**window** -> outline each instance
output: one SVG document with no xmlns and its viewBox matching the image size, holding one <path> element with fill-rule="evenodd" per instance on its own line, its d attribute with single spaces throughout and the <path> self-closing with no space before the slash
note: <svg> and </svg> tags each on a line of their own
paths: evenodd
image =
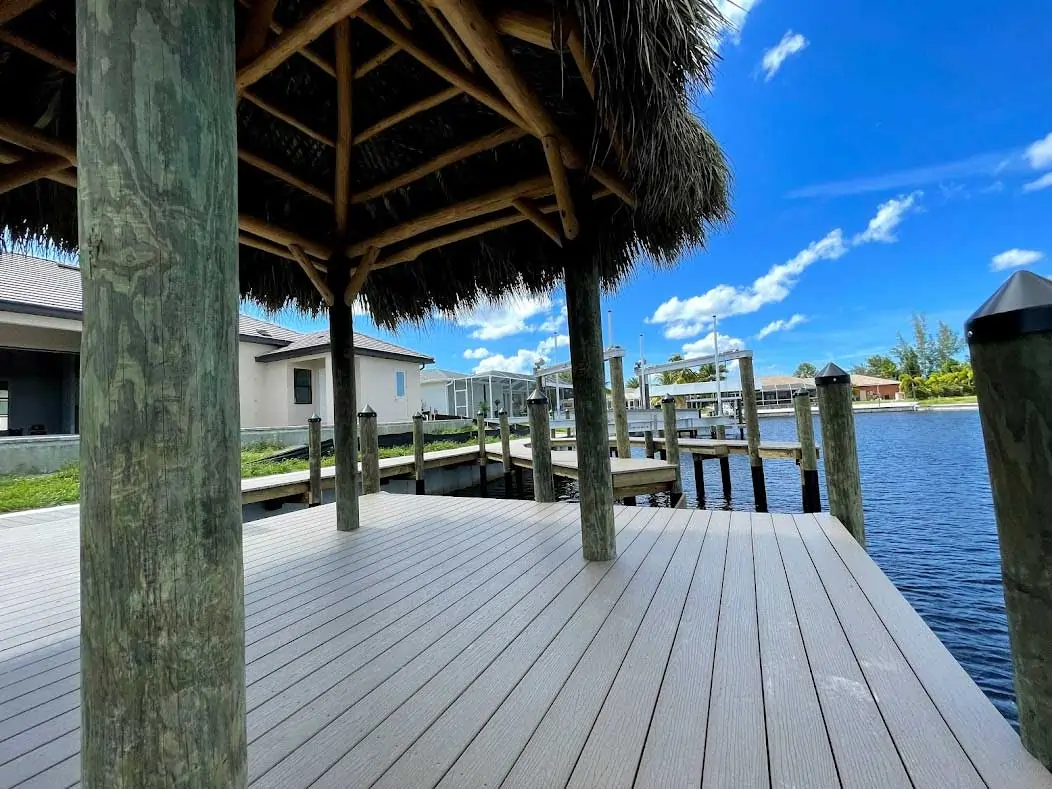
<svg viewBox="0 0 1052 789">
<path fill-rule="evenodd" d="M 406 373 L 402 369 L 395 372 L 395 396 L 401 398 L 406 396 Z"/>
<path fill-rule="evenodd" d="M 294 368 L 293 372 L 294 378 L 294 404 L 312 404 L 312 370 L 299 368 Z"/>
<path fill-rule="evenodd" d="M 0 432 L 8 430 L 8 418 L 9 396 L 8 383 L 5 381 L 0 381 Z"/>
</svg>

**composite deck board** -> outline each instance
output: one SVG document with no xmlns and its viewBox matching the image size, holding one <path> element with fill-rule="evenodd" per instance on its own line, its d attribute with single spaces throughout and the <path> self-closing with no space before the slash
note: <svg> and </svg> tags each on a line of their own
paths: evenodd
<svg viewBox="0 0 1052 789">
<path fill-rule="evenodd" d="M 796 516 L 618 507 L 618 560 L 589 564 L 581 558 L 579 514 L 576 505 L 379 494 L 362 498 L 363 528 L 354 533 L 336 532 L 333 506 L 313 508 L 245 524 L 249 769 L 252 786 L 478 787 L 483 786 L 664 787 L 668 786 L 857 787 L 1052 787 L 1052 776 L 1023 750 L 1014 732 L 839 522 L 825 514 Z M 77 786 L 80 773 L 78 526 L 75 511 L 67 509 L 0 520 L 0 788 Z"/>
</svg>

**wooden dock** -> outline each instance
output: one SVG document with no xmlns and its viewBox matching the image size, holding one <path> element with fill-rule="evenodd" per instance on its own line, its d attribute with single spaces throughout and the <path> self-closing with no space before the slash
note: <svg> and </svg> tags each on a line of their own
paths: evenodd
<svg viewBox="0 0 1052 789">
<path fill-rule="evenodd" d="M 731 455 L 748 455 L 748 444 L 747 440 L 727 439 L 713 439 L 679 438 L 678 442 L 681 454 L 696 454 L 708 457 L 723 457 Z M 778 442 L 766 441 L 760 443 L 760 456 L 765 459 L 787 459 L 799 462 L 802 450 L 799 442 Z M 552 447 L 576 447 L 576 439 L 572 437 L 552 439 Z M 664 448 L 664 438 L 655 435 L 653 439 L 654 446 L 659 449 Z M 645 439 L 633 436 L 629 439 L 632 445 L 641 446 L 645 445 Z M 611 449 L 616 446 L 615 440 L 612 436 L 610 442 Z M 816 451 L 820 453 L 821 447 L 817 446 Z"/>
<path fill-rule="evenodd" d="M 255 787 L 668 787 L 1052 787 L 1052 777 L 1024 751 L 1012 729 L 863 551 L 833 517 L 617 507 L 618 560 L 587 564 L 581 557 L 578 506 L 520 501 L 376 494 L 362 498 L 362 529 L 337 533 L 333 505 L 246 523 L 244 534 L 250 783 Z M 67 512 L 52 522 L 0 527 L 0 787 L 71 787 L 80 780 L 78 521 Z"/>
</svg>

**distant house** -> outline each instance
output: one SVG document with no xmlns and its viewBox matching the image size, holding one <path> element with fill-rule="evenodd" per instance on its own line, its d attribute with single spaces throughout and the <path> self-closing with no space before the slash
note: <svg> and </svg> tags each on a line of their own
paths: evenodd
<svg viewBox="0 0 1052 789">
<path fill-rule="evenodd" d="M 858 398 L 862 400 L 887 399 L 896 399 L 900 397 L 901 386 L 898 380 L 852 373 L 851 377 L 852 387 L 858 394 Z"/>
<path fill-rule="evenodd" d="M 495 371 L 477 374 L 470 374 L 435 368 L 423 371 L 421 375 L 421 386 L 424 411 L 436 416 L 455 416 L 473 418 L 480 409 L 492 417 L 503 407 L 511 417 L 526 416 L 526 401 L 534 384 L 534 376 L 509 372 Z"/>
<path fill-rule="evenodd" d="M 79 358 L 82 323 L 81 275 L 77 266 L 18 255 L 0 254 L 0 435 L 71 434 L 78 432 Z M 315 412 L 327 423 L 333 422 L 331 357 L 327 332 L 304 333 L 242 314 L 239 319 L 239 387 L 242 428 L 300 426 Z M 432 357 L 356 332 L 355 364 L 358 406 L 372 405 L 381 422 L 404 421 L 421 408 L 420 371 Z"/>
</svg>

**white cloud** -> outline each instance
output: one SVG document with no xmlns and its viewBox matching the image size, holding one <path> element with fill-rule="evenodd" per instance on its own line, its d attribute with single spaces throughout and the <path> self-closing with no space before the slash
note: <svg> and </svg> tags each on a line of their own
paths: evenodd
<svg viewBox="0 0 1052 789">
<path fill-rule="evenodd" d="M 558 348 L 568 347 L 569 343 L 569 336 L 566 334 L 562 334 L 542 340 L 537 347 L 536 353 L 542 357 L 546 357 L 550 355 Z"/>
<path fill-rule="evenodd" d="M 693 342 L 685 344 L 682 348 L 683 355 L 688 358 L 696 356 L 712 355 L 715 351 L 715 335 L 711 331 L 706 335 Z M 741 339 L 719 333 L 718 338 L 721 355 L 727 351 L 744 348 L 746 343 Z"/>
<path fill-rule="evenodd" d="M 564 334 L 543 339 L 535 349 L 519 349 L 512 355 L 493 354 L 482 357 L 472 357 L 480 360 L 473 370 L 475 374 L 493 371 L 500 371 L 520 373 L 532 373 L 535 364 L 539 359 L 549 364 L 553 362 L 553 353 L 559 348 L 566 348 L 569 343 L 569 336 Z"/>
<path fill-rule="evenodd" d="M 804 36 L 789 30 L 784 35 L 780 42 L 775 46 L 765 51 L 762 60 L 761 65 L 765 73 L 764 81 L 770 81 L 788 57 L 801 51 L 807 46 L 808 42 Z"/>
<path fill-rule="evenodd" d="M 1024 185 L 1023 189 L 1025 192 L 1029 192 L 1041 190 L 1048 188 L 1052 188 L 1052 172 L 1049 172 L 1035 180 Z"/>
<path fill-rule="evenodd" d="M 856 245 L 869 242 L 892 243 L 897 240 L 894 234 L 895 230 L 905 217 L 907 213 L 914 209 L 917 200 L 922 196 L 922 192 L 917 191 L 909 195 L 897 197 L 886 202 L 879 207 L 877 213 L 869 223 L 865 231 L 856 235 L 852 241 Z"/>
<path fill-rule="evenodd" d="M 716 0 L 715 5 L 728 26 L 723 37 L 730 38 L 736 46 L 740 41 L 741 33 L 748 15 L 754 6 L 758 4 L 759 0 Z"/>
<path fill-rule="evenodd" d="M 456 322 L 463 326 L 474 328 L 470 335 L 473 339 L 486 340 L 495 340 L 521 333 L 537 331 L 539 327 L 527 321 L 533 318 L 547 314 L 553 307 L 552 300 L 547 296 L 537 296 L 515 295 L 505 301 L 497 303 L 488 302 L 457 315 Z"/>
<path fill-rule="evenodd" d="M 994 256 L 991 262 L 991 271 L 999 271 L 1016 267 L 1029 265 L 1042 259 L 1044 256 L 1042 252 L 1034 250 L 1028 250 L 1013 248 Z"/>
<path fill-rule="evenodd" d="M 491 355 L 489 350 L 483 347 L 478 347 L 480 348 L 466 349 L 463 353 L 463 357 L 466 359 L 482 359 Z"/>
<path fill-rule="evenodd" d="M 1052 132 L 1045 137 L 1036 141 L 1027 147 L 1025 155 L 1032 168 L 1037 169 L 1046 169 L 1052 167 Z"/>
<path fill-rule="evenodd" d="M 560 301 L 558 311 L 548 316 L 545 321 L 538 326 L 537 330 L 541 332 L 554 333 L 564 329 L 566 325 L 567 313 L 567 309 L 565 301 Z"/>
<path fill-rule="evenodd" d="M 776 320 L 768 324 L 761 329 L 756 336 L 757 340 L 762 340 L 773 333 L 786 331 L 790 331 L 797 326 L 807 321 L 807 317 L 801 314 L 794 314 L 790 318 Z"/>
</svg>

